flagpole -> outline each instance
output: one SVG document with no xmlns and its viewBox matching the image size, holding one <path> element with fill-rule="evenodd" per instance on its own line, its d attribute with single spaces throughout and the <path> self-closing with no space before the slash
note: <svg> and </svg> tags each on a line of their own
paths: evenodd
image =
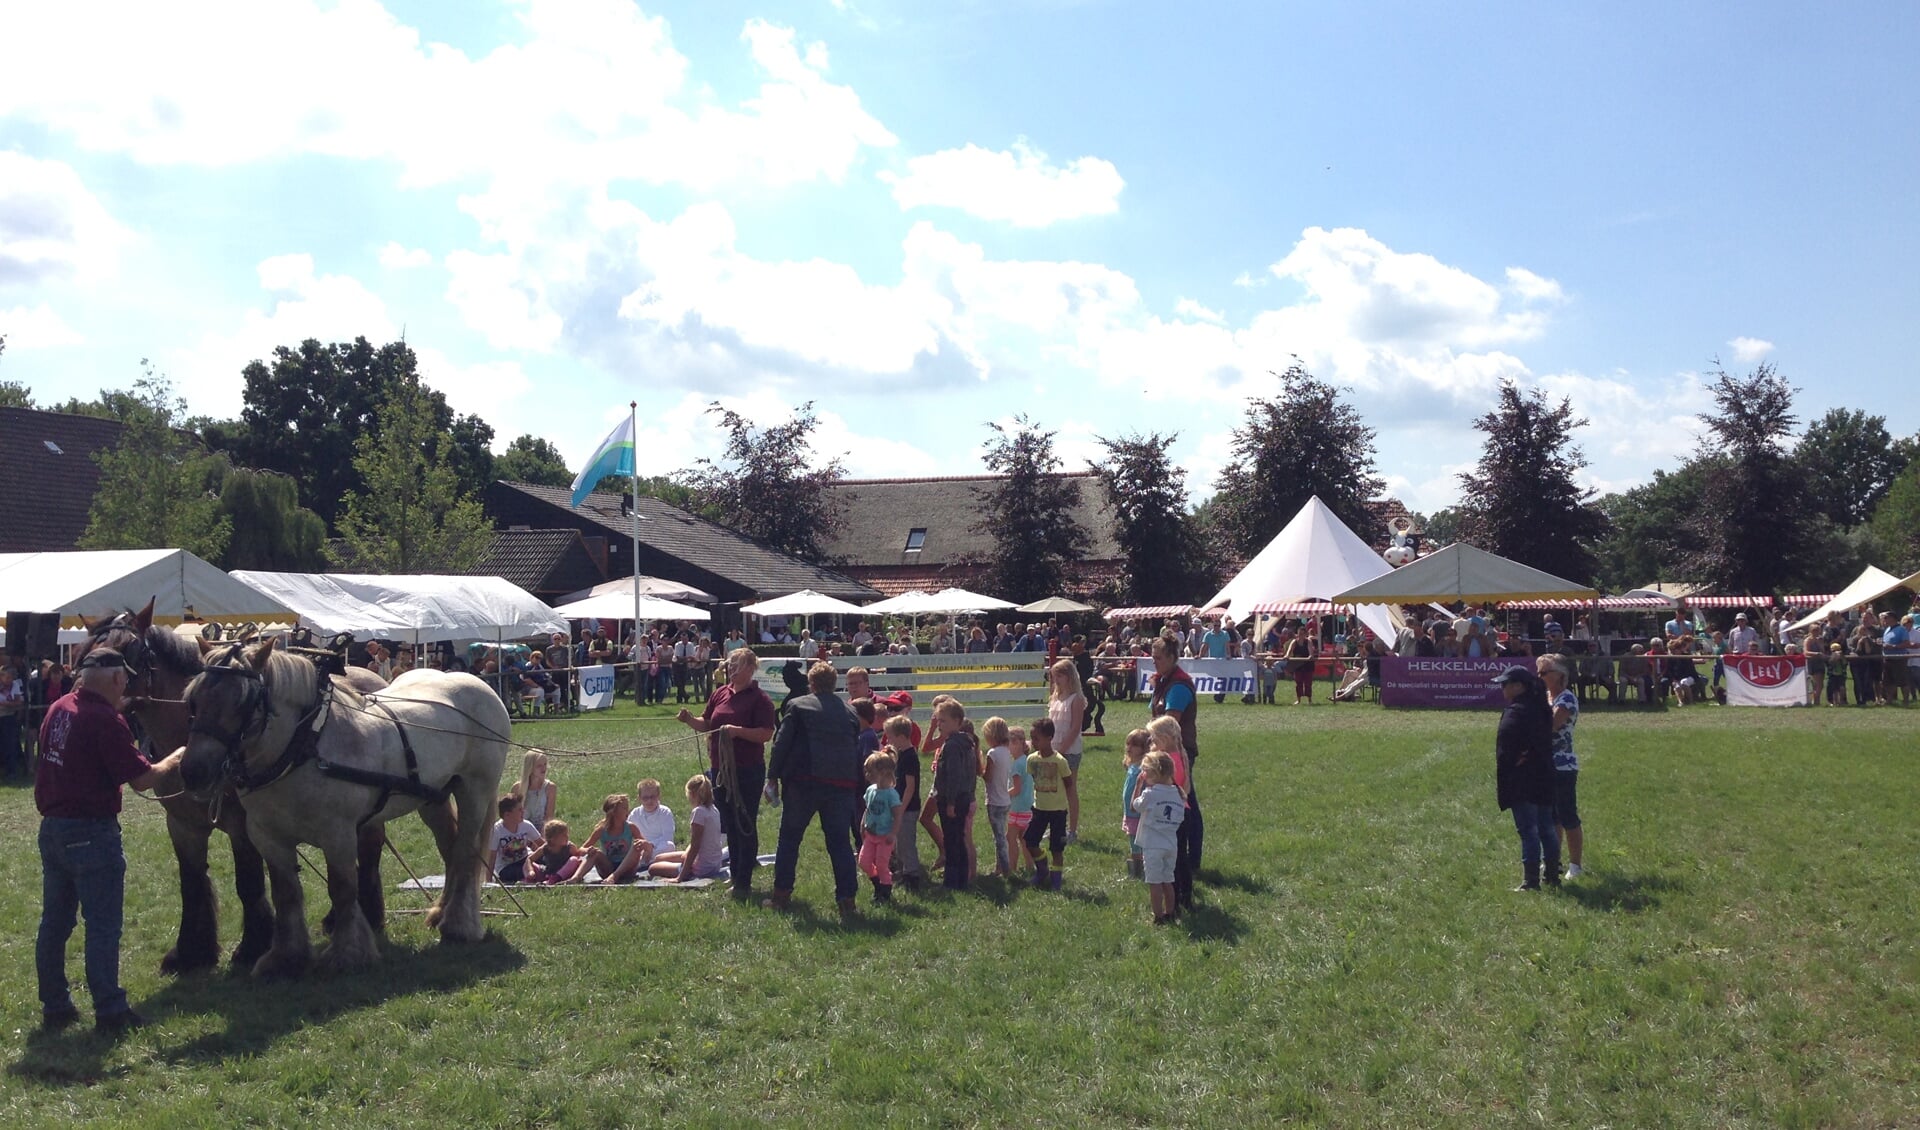
<svg viewBox="0 0 1920 1130">
<path fill-rule="evenodd" d="M 630 509 L 633 566 L 632 581 L 634 608 L 634 632 L 637 650 L 639 641 L 640 605 L 641 596 L 639 588 L 640 570 L 639 563 L 640 559 L 638 533 L 639 518 L 638 513 L 639 490 L 637 468 L 637 400 L 630 402 L 630 435 L 633 441 L 633 457 L 630 467 L 630 489 L 633 502 Z M 639 674 L 636 666 L 636 680 Z"/>
</svg>

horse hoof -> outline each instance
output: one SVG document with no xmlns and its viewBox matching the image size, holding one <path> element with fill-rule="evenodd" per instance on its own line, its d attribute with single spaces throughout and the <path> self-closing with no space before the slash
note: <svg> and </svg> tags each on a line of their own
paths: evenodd
<svg viewBox="0 0 1920 1130">
<path fill-rule="evenodd" d="M 251 946 L 243 944 L 235 949 L 230 958 L 231 967 L 240 970 L 246 970 L 257 964 L 268 951 L 266 946 Z"/>
<path fill-rule="evenodd" d="M 340 974 L 364 970 L 378 963 L 379 955 L 377 951 L 357 953 L 348 953 L 342 947 L 330 946 L 315 959 L 314 965 L 317 971 L 328 974 Z"/>
<path fill-rule="evenodd" d="M 160 963 L 160 971 L 163 975 L 178 976 L 215 967 L 218 963 L 217 953 L 212 955 L 192 953 L 182 954 L 177 946 L 165 954 Z"/>
<path fill-rule="evenodd" d="M 303 974 L 309 961 L 305 955 L 299 955 L 270 950 L 252 965 L 252 973 L 254 977 L 262 979 L 290 979 L 297 978 Z"/>
</svg>

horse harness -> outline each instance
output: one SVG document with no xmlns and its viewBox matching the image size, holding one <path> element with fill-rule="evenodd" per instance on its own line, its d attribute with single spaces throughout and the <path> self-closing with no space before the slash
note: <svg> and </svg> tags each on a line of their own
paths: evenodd
<svg viewBox="0 0 1920 1130">
<path fill-rule="evenodd" d="M 275 784 L 311 760 L 320 774 L 338 781 L 380 789 L 380 793 L 362 825 L 376 817 L 397 792 L 433 804 L 443 803 L 451 794 L 451 788 L 433 786 L 421 781 L 417 757 L 405 726 L 388 705 L 374 698 L 366 701 L 393 722 L 400 739 L 407 771 L 404 777 L 329 761 L 319 755 L 318 739 L 331 715 L 335 686 L 331 677 L 322 674 L 317 699 L 297 720 L 292 739 L 274 762 L 259 772 L 248 768 L 241 746 L 264 731 L 273 711 L 260 673 L 249 666 L 231 666 L 223 663 L 207 665 L 205 676 L 229 675 L 242 679 L 244 723 L 232 733 L 201 724 L 196 716 L 190 723 L 189 732 L 208 736 L 224 745 L 224 767 L 236 789 L 243 795 Z"/>
</svg>

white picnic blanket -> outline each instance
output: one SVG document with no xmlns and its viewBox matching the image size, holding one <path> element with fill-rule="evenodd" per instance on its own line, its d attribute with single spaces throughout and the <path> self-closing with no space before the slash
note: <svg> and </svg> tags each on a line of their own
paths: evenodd
<svg viewBox="0 0 1920 1130">
<path fill-rule="evenodd" d="M 672 883 L 661 880 L 643 879 L 619 885 L 590 881 L 579 884 L 535 884 L 514 886 L 516 891 L 564 888 L 569 889 L 676 889 L 691 890 L 702 889 L 730 877 L 729 869 L 723 868 L 718 876 Z M 417 881 L 410 879 L 397 885 L 396 889 L 402 891 L 438 891 L 445 887 L 445 874 L 424 875 Z M 774 857 L 770 853 L 758 857 L 758 866 L 771 867 Z M 485 885 L 489 889 L 501 888 L 501 884 L 490 882 Z"/>
</svg>

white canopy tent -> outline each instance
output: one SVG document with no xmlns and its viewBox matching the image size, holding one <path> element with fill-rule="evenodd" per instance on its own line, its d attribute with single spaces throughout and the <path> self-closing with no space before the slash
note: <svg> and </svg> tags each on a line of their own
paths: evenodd
<svg viewBox="0 0 1920 1130">
<path fill-rule="evenodd" d="M 1287 525 L 1203 608 L 1227 608 L 1236 620 L 1248 617 L 1257 605 L 1296 604 L 1312 601 L 1330 601 L 1346 589 L 1393 571 L 1383 558 L 1344 524 L 1316 495 L 1307 502 Z M 1396 638 L 1398 626 L 1392 610 L 1383 603 L 1360 604 L 1354 612 L 1374 634 L 1391 645 Z"/>
<path fill-rule="evenodd" d="M 0 554 L 0 610 L 60 614 L 62 629 L 83 629 L 82 616 L 97 618 L 122 610 L 139 610 L 153 599 L 155 623 L 180 624 L 189 612 L 204 620 L 228 623 L 293 621 L 292 608 L 270 595 L 245 584 L 188 551 L 177 549 L 147 549 Z"/>
<path fill-rule="evenodd" d="M 802 590 L 796 593 L 740 607 L 742 613 L 765 617 L 861 614 L 864 610 L 858 605 L 811 590 Z"/>
<path fill-rule="evenodd" d="M 1590 601 L 1599 595 L 1595 590 L 1464 543 L 1455 543 L 1405 566 L 1332 595 L 1338 601 L 1408 604 L 1460 601 L 1475 602 L 1565 598 Z"/>
<path fill-rule="evenodd" d="M 569 630 L 565 619 L 528 592 L 500 578 L 462 576 L 317 574 L 235 571 L 234 578 L 279 601 L 298 614 L 302 622 L 322 633 L 350 632 L 358 639 L 388 638 L 422 643 L 477 639 L 515 639 Z"/>
<path fill-rule="evenodd" d="M 554 613 L 567 619 L 632 620 L 635 613 L 635 598 L 630 594 L 609 593 L 570 602 L 554 607 Z M 642 621 L 678 620 L 707 621 L 711 619 L 710 613 L 697 607 L 654 597 L 641 596 L 637 607 Z"/>
<path fill-rule="evenodd" d="M 712 594 L 693 586 L 660 578 L 641 576 L 614 579 L 567 595 L 562 603 L 571 603 L 598 596 L 617 595 L 626 596 L 630 605 L 636 589 L 641 597 L 653 597 L 671 601 L 692 601 L 700 603 L 715 603 L 717 598 Z M 621 618 L 630 620 L 633 614 L 630 608 Z"/>
<path fill-rule="evenodd" d="M 1865 571 L 1837 595 L 1805 617 L 1789 626 L 1794 631 L 1825 619 L 1831 613 L 1848 611 L 1860 605 L 1869 603 L 1896 589 L 1920 584 L 1920 572 L 1901 580 L 1874 566 L 1868 566 Z M 0 581 L 4 581 L 4 574 L 0 574 Z"/>
</svg>

